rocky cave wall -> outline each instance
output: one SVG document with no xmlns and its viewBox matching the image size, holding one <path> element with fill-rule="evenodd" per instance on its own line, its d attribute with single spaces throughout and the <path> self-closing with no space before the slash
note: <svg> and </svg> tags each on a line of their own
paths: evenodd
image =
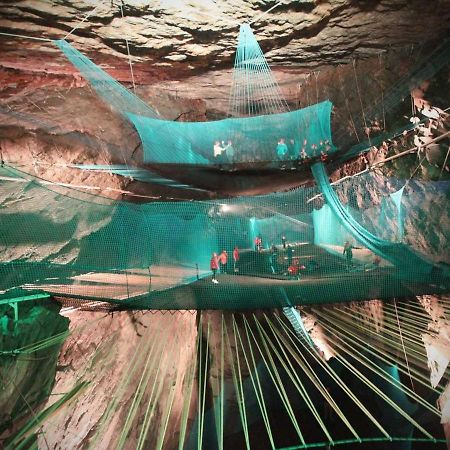
<svg viewBox="0 0 450 450">
<path fill-rule="evenodd" d="M 406 73 L 427 51 L 424 42 L 444 36 L 450 17 L 449 1 L 439 1 L 432 6 L 426 2 L 341 0 L 336 2 L 305 1 L 283 6 L 254 26 L 283 91 L 292 106 L 305 106 L 318 99 L 331 98 L 336 106 L 334 120 L 342 143 L 347 145 L 365 139 L 357 83 L 362 93 L 363 106 L 369 105 Z M 107 174 L 92 174 L 67 168 L 68 164 L 102 164 L 121 163 L 125 160 L 140 161 L 139 140 L 133 128 L 98 100 L 87 84 L 49 43 L 19 40 L 2 36 L 0 40 L 0 145 L 3 161 L 18 164 L 21 169 L 42 178 L 71 184 L 96 186 L 100 194 L 118 199 L 130 185 L 130 180 Z M 184 11 L 174 4 L 153 12 L 143 2 L 125 3 L 125 18 L 121 18 L 118 6 L 99 8 L 74 34 L 75 44 L 118 79 L 131 86 L 124 36 L 128 38 L 133 61 L 138 94 L 168 119 L 203 120 L 223 117 L 226 113 L 237 24 L 241 19 L 256 16 L 271 5 L 262 2 L 212 2 L 203 10 L 193 1 L 194 10 Z M 91 380 L 87 395 L 75 403 L 67 417 L 43 426 L 47 441 L 55 448 L 82 447 L 95 437 L 99 420 L 110 402 L 125 379 L 130 355 L 148 339 L 156 339 L 165 332 L 173 335 L 167 344 L 171 349 L 160 363 L 178 371 L 174 407 L 178 418 L 182 407 L 184 380 L 190 366 L 197 329 L 196 316 L 144 315 L 122 313 L 100 319 L 99 313 L 74 312 L 69 315 L 72 334 L 65 343 L 59 357 L 54 393 L 69 390 L 78 377 Z M 87 2 L 80 8 L 76 2 L 59 0 L 56 4 L 6 1 L 0 5 L 0 30 L 44 37 L 61 37 L 76 25 L 80 13 L 88 13 L 93 7 Z M 71 243 L 107 224 L 106 218 L 94 225 L 82 227 L 60 245 L 50 247 L 44 256 L 59 255 L 61 262 L 70 261 L 76 254 Z M 431 240 L 432 233 L 443 233 L 441 221 L 427 225 L 420 238 L 420 247 L 431 255 L 441 251 L 447 234 Z M 117 437 L 135 393 L 126 389 L 115 419 L 107 426 L 112 440 Z M 25 195 L 23 206 L 52 220 L 52 212 L 46 210 L 46 197 L 28 207 Z M 211 342 L 211 387 L 217 378 L 218 342 Z M 335 178 L 364 168 L 366 161 L 361 159 L 334 173 Z M 9 248 L 9 257 L 28 257 L 33 248 Z M 172 196 L 174 192 L 155 185 L 154 196 Z M 167 403 L 171 387 L 162 385 L 161 404 Z M 170 423 L 168 435 L 176 439 L 177 419 Z M 29 394 L 40 396 L 39 388 L 32 387 Z M 90 211 L 83 210 L 70 212 L 82 216 Z M 132 431 L 130 445 L 135 445 L 137 438 Z M 379 195 L 373 192 L 370 200 L 379 201 Z M 140 374 L 135 374 L 132 385 L 137 385 Z M 448 214 L 442 216 L 444 223 L 450 223 Z M 6 197 L 1 203 L 11 208 Z M 351 59 L 357 58 L 356 72 Z M 437 207 L 430 199 L 429 209 Z M 433 242 L 432 248 L 426 248 L 426 242 Z M 159 411 L 158 425 L 164 419 Z M 107 449 L 108 440 L 99 444 Z M 217 326 L 220 319 L 211 315 Z M 142 420 L 145 410 L 137 414 Z M 183 352 L 175 351 L 182 344 Z M 386 53 L 387 45 L 394 48 Z M 387 125 L 394 128 L 395 120 Z"/>
</svg>

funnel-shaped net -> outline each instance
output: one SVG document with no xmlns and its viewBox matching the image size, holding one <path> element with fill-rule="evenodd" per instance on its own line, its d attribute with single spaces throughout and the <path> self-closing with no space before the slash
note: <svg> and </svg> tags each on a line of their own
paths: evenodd
<svg viewBox="0 0 450 450">
<path fill-rule="evenodd" d="M 289 108 L 284 98 L 261 49 L 249 24 L 241 25 L 236 53 L 229 107 L 229 114 L 234 117 L 240 117 L 272 114 L 289 111 Z"/>
<path fill-rule="evenodd" d="M 150 107 L 65 41 L 56 41 L 57 45 L 71 62 L 89 82 L 102 99 L 135 125 L 143 143 L 144 163 L 211 165 L 247 162 L 301 160 L 323 156 L 335 151 L 331 139 L 330 119 L 332 104 L 328 101 L 296 111 L 289 112 L 257 42 L 249 26 L 243 25 L 240 33 L 231 94 L 230 113 L 237 118 L 208 122 L 178 122 L 160 119 L 154 109 Z M 250 115 L 256 117 L 239 117 Z"/>
</svg>

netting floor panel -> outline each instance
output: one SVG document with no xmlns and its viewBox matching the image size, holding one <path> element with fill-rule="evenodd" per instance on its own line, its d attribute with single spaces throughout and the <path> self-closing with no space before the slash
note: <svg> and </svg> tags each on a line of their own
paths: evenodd
<svg viewBox="0 0 450 450">
<path fill-rule="evenodd" d="M 192 309 L 201 310 L 217 309 L 231 310 L 270 309 L 293 305 L 335 303 L 378 298 L 385 299 L 404 296 L 407 291 L 410 295 L 429 294 L 441 294 L 450 290 L 450 279 L 430 279 L 429 283 L 417 283 L 407 279 L 395 269 L 381 268 L 364 271 L 357 271 L 324 276 L 311 275 L 291 279 L 287 277 L 283 279 L 258 276 L 222 274 L 217 275 L 218 284 L 213 283 L 210 276 L 179 286 L 157 291 L 149 291 L 148 277 L 142 277 L 141 291 L 128 288 L 129 296 L 126 295 L 126 283 L 115 287 L 122 293 L 110 298 L 100 297 L 111 292 L 112 286 L 105 286 L 105 290 L 100 290 L 97 284 L 72 286 L 68 285 L 32 285 L 33 290 L 42 289 L 56 296 L 83 299 L 87 302 L 107 302 L 120 308 L 131 309 L 180 310 Z M 95 278 L 101 279 L 103 274 L 95 274 Z M 337 291 L 340 293 L 340 300 L 336 302 Z M 92 278 L 94 274 L 88 274 L 87 278 Z"/>
</svg>

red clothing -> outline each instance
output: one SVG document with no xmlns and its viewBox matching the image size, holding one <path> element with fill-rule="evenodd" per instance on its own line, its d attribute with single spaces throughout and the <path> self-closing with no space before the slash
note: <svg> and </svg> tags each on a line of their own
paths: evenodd
<svg viewBox="0 0 450 450">
<path fill-rule="evenodd" d="M 210 261 L 210 269 L 213 270 L 217 270 L 218 268 L 218 260 L 217 256 L 213 256 Z"/>
<path fill-rule="evenodd" d="M 222 265 L 226 265 L 227 263 L 228 256 L 227 252 L 223 251 L 225 252 L 223 252 L 219 255 L 219 259 Z"/>
<path fill-rule="evenodd" d="M 233 257 L 234 261 L 238 261 L 240 257 L 238 248 L 235 248 L 233 251 Z"/>
</svg>

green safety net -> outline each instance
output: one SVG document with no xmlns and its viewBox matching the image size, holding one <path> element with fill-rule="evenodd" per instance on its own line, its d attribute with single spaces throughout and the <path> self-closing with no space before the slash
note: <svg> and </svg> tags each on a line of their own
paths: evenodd
<svg viewBox="0 0 450 450">
<path fill-rule="evenodd" d="M 117 112 L 122 113 L 126 112 L 154 117 L 159 116 L 156 111 L 127 89 L 88 58 L 78 51 L 64 40 L 55 40 L 54 42 L 66 56 L 69 60 L 89 82 L 98 95 L 102 98 L 104 102 L 113 107 Z"/>
<path fill-rule="evenodd" d="M 297 111 L 246 118 L 231 118 L 218 121 L 193 123 L 168 121 L 131 114 L 127 114 L 140 134 L 144 149 L 144 162 L 198 164 L 209 164 L 281 160 L 319 157 L 324 154 L 330 154 L 334 149 L 331 144 L 330 116 L 332 107 L 331 102 L 327 101 Z M 219 156 L 214 156 L 215 143 L 225 149 Z M 232 146 L 232 152 L 228 151 Z"/>
<path fill-rule="evenodd" d="M 432 232 L 425 233 L 422 221 L 426 219 L 430 228 L 441 226 L 448 207 L 448 182 L 409 183 L 403 197 L 405 212 L 405 244 L 397 244 L 396 211 L 385 211 L 392 227 L 379 228 L 380 204 L 376 208 L 370 195 L 363 203 L 355 204 L 348 200 L 349 194 L 365 198 L 365 191 L 376 192 L 379 197 L 388 198 L 392 191 L 391 183 L 368 174 L 337 186 L 334 196 L 326 190 L 327 179 L 322 187 L 328 204 L 324 205 L 317 187 L 261 196 L 201 202 L 161 202 L 138 204 L 108 199 L 39 180 L 9 167 L 2 167 L 0 177 L 0 203 L 2 207 L 2 226 L 0 230 L 0 288 L 3 296 L 13 295 L 15 289 L 40 290 L 64 297 L 104 301 L 127 308 L 162 309 L 236 309 L 269 308 L 302 304 L 346 301 L 448 291 L 449 286 L 445 271 L 446 254 L 442 239 Z M 213 252 L 220 254 L 224 249 L 229 255 L 216 284 L 211 281 L 210 261 Z M 342 254 L 344 242 L 351 240 L 354 247 L 351 266 Z M 441 201 L 443 208 L 427 210 L 428 204 Z M 240 259 L 234 264 L 232 254 L 235 247 L 239 249 Z M 262 237 L 262 245 L 255 249 L 256 236 Z M 426 241 L 427 249 L 416 246 Z M 282 244 L 282 236 L 286 238 L 286 249 Z M 348 203 L 344 208 L 339 198 Z"/>
<path fill-rule="evenodd" d="M 369 231 L 358 222 L 354 218 L 344 206 L 334 191 L 330 183 L 323 163 L 315 163 L 312 167 L 313 174 L 328 204 L 341 223 L 353 237 L 367 248 L 380 257 L 385 259 L 403 270 L 408 271 L 412 277 L 418 277 L 429 276 L 434 266 L 424 259 L 420 257 L 405 245 L 380 238 Z M 402 193 L 403 189 L 398 192 Z"/>
<path fill-rule="evenodd" d="M 296 111 L 289 112 L 260 48 L 249 26 L 244 24 L 241 28 L 236 57 L 230 103 L 230 114 L 243 116 L 208 122 L 179 122 L 161 119 L 155 110 L 146 104 L 64 40 L 55 41 L 57 46 L 88 81 L 101 98 L 134 124 L 141 138 L 143 146 L 143 161 L 147 163 L 209 165 L 264 161 L 282 161 L 323 157 L 336 150 L 331 141 L 330 119 L 332 106 L 331 102 L 327 101 Z"/>
</svg>

